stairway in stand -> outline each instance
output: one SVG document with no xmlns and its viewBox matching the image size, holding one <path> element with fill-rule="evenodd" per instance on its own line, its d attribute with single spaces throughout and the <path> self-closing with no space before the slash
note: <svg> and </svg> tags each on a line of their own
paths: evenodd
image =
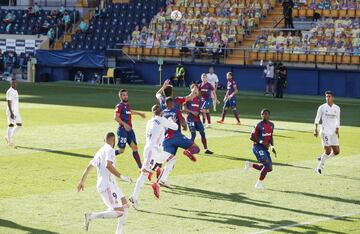
<svg viewBox="0 0 360 234">
<path fill-rule="evenodd" d="M 227 64 L 237 64 L 241 65 L 244 64 L 244 56 L 248 58 L 248 51 L 245 52 L 240 49 L 245 49 L 252 48 L 255 42 L 257 37 L 261 34 L 261 28 L 272 28 L 274 23 L 281 19 L 283 15 L 282 11 L 282 7 L 280 3 L 275 4 L 275 9 L 272 10 L 265 19 L 260 21 L 259 27 L 252 31 L 251 34 L 246 36 L 240 45 L 241 46 L 235 47 L 239 49 L 240 50 L 233 50 L 233 52 L 227 56 L 226 61 Z M 251 61 L 247 60 L 246 63 L 251 65 Z M 282 23 L 281 22 L 278 27 L 282 27 Z"/>
</svg>

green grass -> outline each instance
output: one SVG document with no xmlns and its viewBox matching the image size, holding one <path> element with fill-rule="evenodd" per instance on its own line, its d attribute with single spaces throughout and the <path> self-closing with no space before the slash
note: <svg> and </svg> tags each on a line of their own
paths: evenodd
<svg viewBox="0 0 360 234">
<path fill-rule="evenodd" d="M 317 176 L 312 170 L 317 165 L 316 158 L 321 152 L 320 140 L 312 136 L 312 123 L 317 107 L 324 101 L 323 97 L 305 96 L 290 96 L 283 100 L 276 100 L 257 93 L 242 92 L 237 99 L 243 126 L 235 126 L 233 117 L 229 114 L 224 125 L 215 124 L 207 132 L 209 148 L 217 153 L 213 156 L 199 155 L 198 162 L 193 163 L 179 153 L 177 163 L 169 179 L 175 186 L 174 190 L 162 189 L 161 200 L 154 200 L 149 182 L 141 191 L 139 203 L 141 211 L 131 209 L 125 228 L 125 233 L 253 233 L 273 230 L 277 233 L 360 233 L 360 178 L 359 174 L 360 156 L 358 142 L 360 138 L 360 100 L 336 98 L 336 102 L 342 109 L 341 156 L 328 161 L 323 176 Z M 85 233 L 82 228 L 84 212 L 105 210 L 104 206 L 95 188 L 95 172 L 90 176 L 85 191 L 79 194 L 75 192 L 75 186 L 83 170 L 101 144 L 105 131 L 116 131 L 116 125 L 113 119 L 113 108 L 118 101 L 117 94 L 119 87 L 82 85 L 64 82 L 44 84 L 19 84 L 20 103 L 24 127 L 14 139 L 19 149 L 9 149 L 2 141 L 0 148 L 0 233 Z M 256 192 L 253 187 L 259 174 L 255 171 L 243 172 L 244 160 L 254 160 L 248 135 L 259 118 L 259 110 L 264 107 L 270 108 L 276 128 L 275 141 L 279 155 L 274 160 L 274 171 L 270 173 L 265 181 L 266 190 Z M 144 141 L 144 126 L 150 117 L 149 108 L 155 101 L 154 94 L 158 86 L 122 86 L 130 90 L 130 103 L 133 108 L 147 112 L 147 119 L 133 118 L 141 154 Z M 117 169 L 135 180 L 139 174 L 128 148 L 124 155 L 118 158 Z M 90 227 L 90 233 L 114 233 L 117 220 L 95 220 Z M 0 83 L 1 97 L 0 133 L 5 134 L 6 126 L 4 94 L 8 84 Z M 119 187 L 130 197 L 134 186 L 119 182 Z M 181 89 L 175 92 L 181 96 L 188 91 Z M 214 114 L 213 121 L 218 119 L 219 112 Z"/>
</svg>

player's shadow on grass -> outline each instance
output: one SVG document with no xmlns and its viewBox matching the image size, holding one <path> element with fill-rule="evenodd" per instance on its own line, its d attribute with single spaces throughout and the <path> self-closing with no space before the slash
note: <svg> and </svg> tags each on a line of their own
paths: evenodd
<svg viewBox="0 0 360 234">
<path fill-rule="evenodd" d="M 285 131 L 294 132 L 303 133 L 307 133 L 312 134 L 312 131 L 300 130 L 291 129 L 287 128 L 280 128 L 275 126 L 275 131 L 278 130 Z M 255 127 L 252 125 L 244 125 L 246 124 L 242 125 L 243 126 L 245 126 L 253 128 Z M 275 135 L 276 137 L 276 134 Z"/>
<path fill-rule="evenodd" d="M 243 219 L 251 221 L 255 221 L 255 223 L 265 223 L 265 225 L 259 226 L 261 225 L 251 226 L 252 227 L 257 228 L 265 230 L 276 230 L 277 232 L 294 233 L 304 233 L 302 232 L 297 232 L 292 230 L 290 231 L 284 227 L 297 227 L 302 228 L 315 233 L 321 232 L 341 234 L 346 234 L 343 232 L 339 232 L 319 227 L 315 225 L 305 226 L 301 223 L 296 222 L 292 220 L 281 220 L 277 221 L 266 219 L 256 217 L 233 214 L 217 212 L 192 210 L 186 209 L 172 208 L 172 209 L 188 213 L 189 212 L 193 213 L 201 217 L 210 217 L 219 218 L 223 220 L 226 220 L 224 223 L 237 225 L 237 222 L 226 222 L 232 220 L 230 221 L 236 220 Z M 249 227 L 248 225 L 245 227 Z"/>
<path fill-rule="evenodd" d="M 300 195 L 305 196 L 322 199 L 329 200 L 337 202 L 347 203 L 351 204 L 360 205 L 360 200 L 350 199 L 343 198 L 339 197 L 327 196 L 319 194 L 310 193 L 306 192 L 292 191 L 284 191 L 272 189 L 268 189 L 275 192 L 279 192 L 283 193 Z"/>
<path fill-rule="evenodd" d="M 218 154 L 215 153 L 210 156 L 207 157 L 215 157 L 229 160 L 240 161 L 244 161 L 242 162 L 249 161 L 254 163 L 258 163 L 259 162 L 252 160 L 247 159 L 249 158 L 244 158 L 232 156 L 228 155 Z M 290 164 L 284 163 L 273 162 L 273 165 L 278 166 L 291 167 L 301 169 L 310 169 L 312 170 L 314 168 L 302 166 L 298 166 Z"/>
<path fill-rule="evenodd" d="M 279 227 L 288 226 L 297 227 L 305 229 L 310 233 L 315 233 L 322 232 L 327 233 L 342 234 L 346 233 L 334 231 L 327 229 L 314 225 L 306 226 L 302 226 L 302 224 L 291 220 L 282 220 L 276 221 L 257 217 L 218 212 L 190 210 L 188 209 L 171 208 L 178 212 L 182 212 L 181 214 L 177 214 L 174 212 L 167 213 L 163 213 L 151 211 L 141 211 L 139 212 L 148 213 L 154 215 L 164 216 L 169 217 L 173 217 L 177 219 L 198 220 L 200 221 L 217 223 L 221 225 L 230 225 L 240 227 L 252 228 L 258 231 L 260 230 L 264 231 L 274 229 L 278 232 L 291 233 L 303 233 L 302 231 L 298 232 L 293 230 L 290 231 Z M 226 228 L 229 229 L 236 229 L 234 228 Z M 190 212 L 193 215 L 189 215 Z"/>
<path fill-rule="evenodd" d="M 17 148 L 41 152 L 46 152 L 54 154 L 69 156 L 75 157 L 86 158 L 92 158 L 93 156 L 88 155 L 84 154 L 74 153 L 65 151 L 57 150 L 42 148 L 29 147 L 23 146 L 17 146 Z"/>
<path fill-rule="evenodd" d="M 317 213 L 312 211 L 308 211 L 294 208 L 283 207 L 274 205 L 267 201 L 256 200 L 249 198 L 242 193 L 229 193 L 229 194 L 196 188 L 186 187 L 174 185 L 174 189 L 170 190 L 163 190 L 164 193 L 169 193 L 179 195 L 184 195 L 192 197 L 199 197 L 212 200 L 220 200 L 233 202 L 238 203 L 242 203 L 259 207 L 279 210 L 297 213 L 301 214 L 314 216 L 323 217 L 333 218 L 333 215 L 329 215 L 321 213 Z M 346 221 L 351 221 L 346 218 L 343 219 Z"/>
<path fill-rule="evenodd" d="M 48 231 L 46 230 L 33 228 L 21 225 L 9 220 L 1 219 L 0 220 L 0 227 L 3 227 L 11 229 L 15 229 L 19 230 L 24 231 L 31 234 L 60 234 L 57 232 Z"/>
</svg>

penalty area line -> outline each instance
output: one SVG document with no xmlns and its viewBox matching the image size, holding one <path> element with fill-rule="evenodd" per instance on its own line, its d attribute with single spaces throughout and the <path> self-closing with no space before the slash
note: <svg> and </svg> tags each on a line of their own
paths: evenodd
<svg viewBox="0 0 360 234">
<path fill-rule="evenodd" d="M 330 217 L 328 217 L 312 221 L 309 221 L 298 223 L 287 225 L 276 227 L 271 229 L 254 232 L 253 234 L 267 233 L 276 231 L 290 228 L 294 227 L 298 227 L 310 225 L 320 222 L 328 221 L 332 220 L 336 220 L 348 217 L 351 217 L 360 214 L 360 212 L 356 212 L 354 213 L 350 213 L 342 215 Z"/>
</svg>

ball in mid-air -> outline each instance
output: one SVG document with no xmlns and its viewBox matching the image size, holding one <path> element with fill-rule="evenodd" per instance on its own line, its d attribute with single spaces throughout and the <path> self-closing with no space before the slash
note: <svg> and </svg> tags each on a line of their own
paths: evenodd
<svg viewBox="0 0 360 234">
<path fill-rule="evenodd" d="M 171 15 L 171 19 L 175 21 L 180 21 L 182 17 L 182 13 L 178 10 L 173 10 L 175 11 L 172 11 Z"/>
</svg>

